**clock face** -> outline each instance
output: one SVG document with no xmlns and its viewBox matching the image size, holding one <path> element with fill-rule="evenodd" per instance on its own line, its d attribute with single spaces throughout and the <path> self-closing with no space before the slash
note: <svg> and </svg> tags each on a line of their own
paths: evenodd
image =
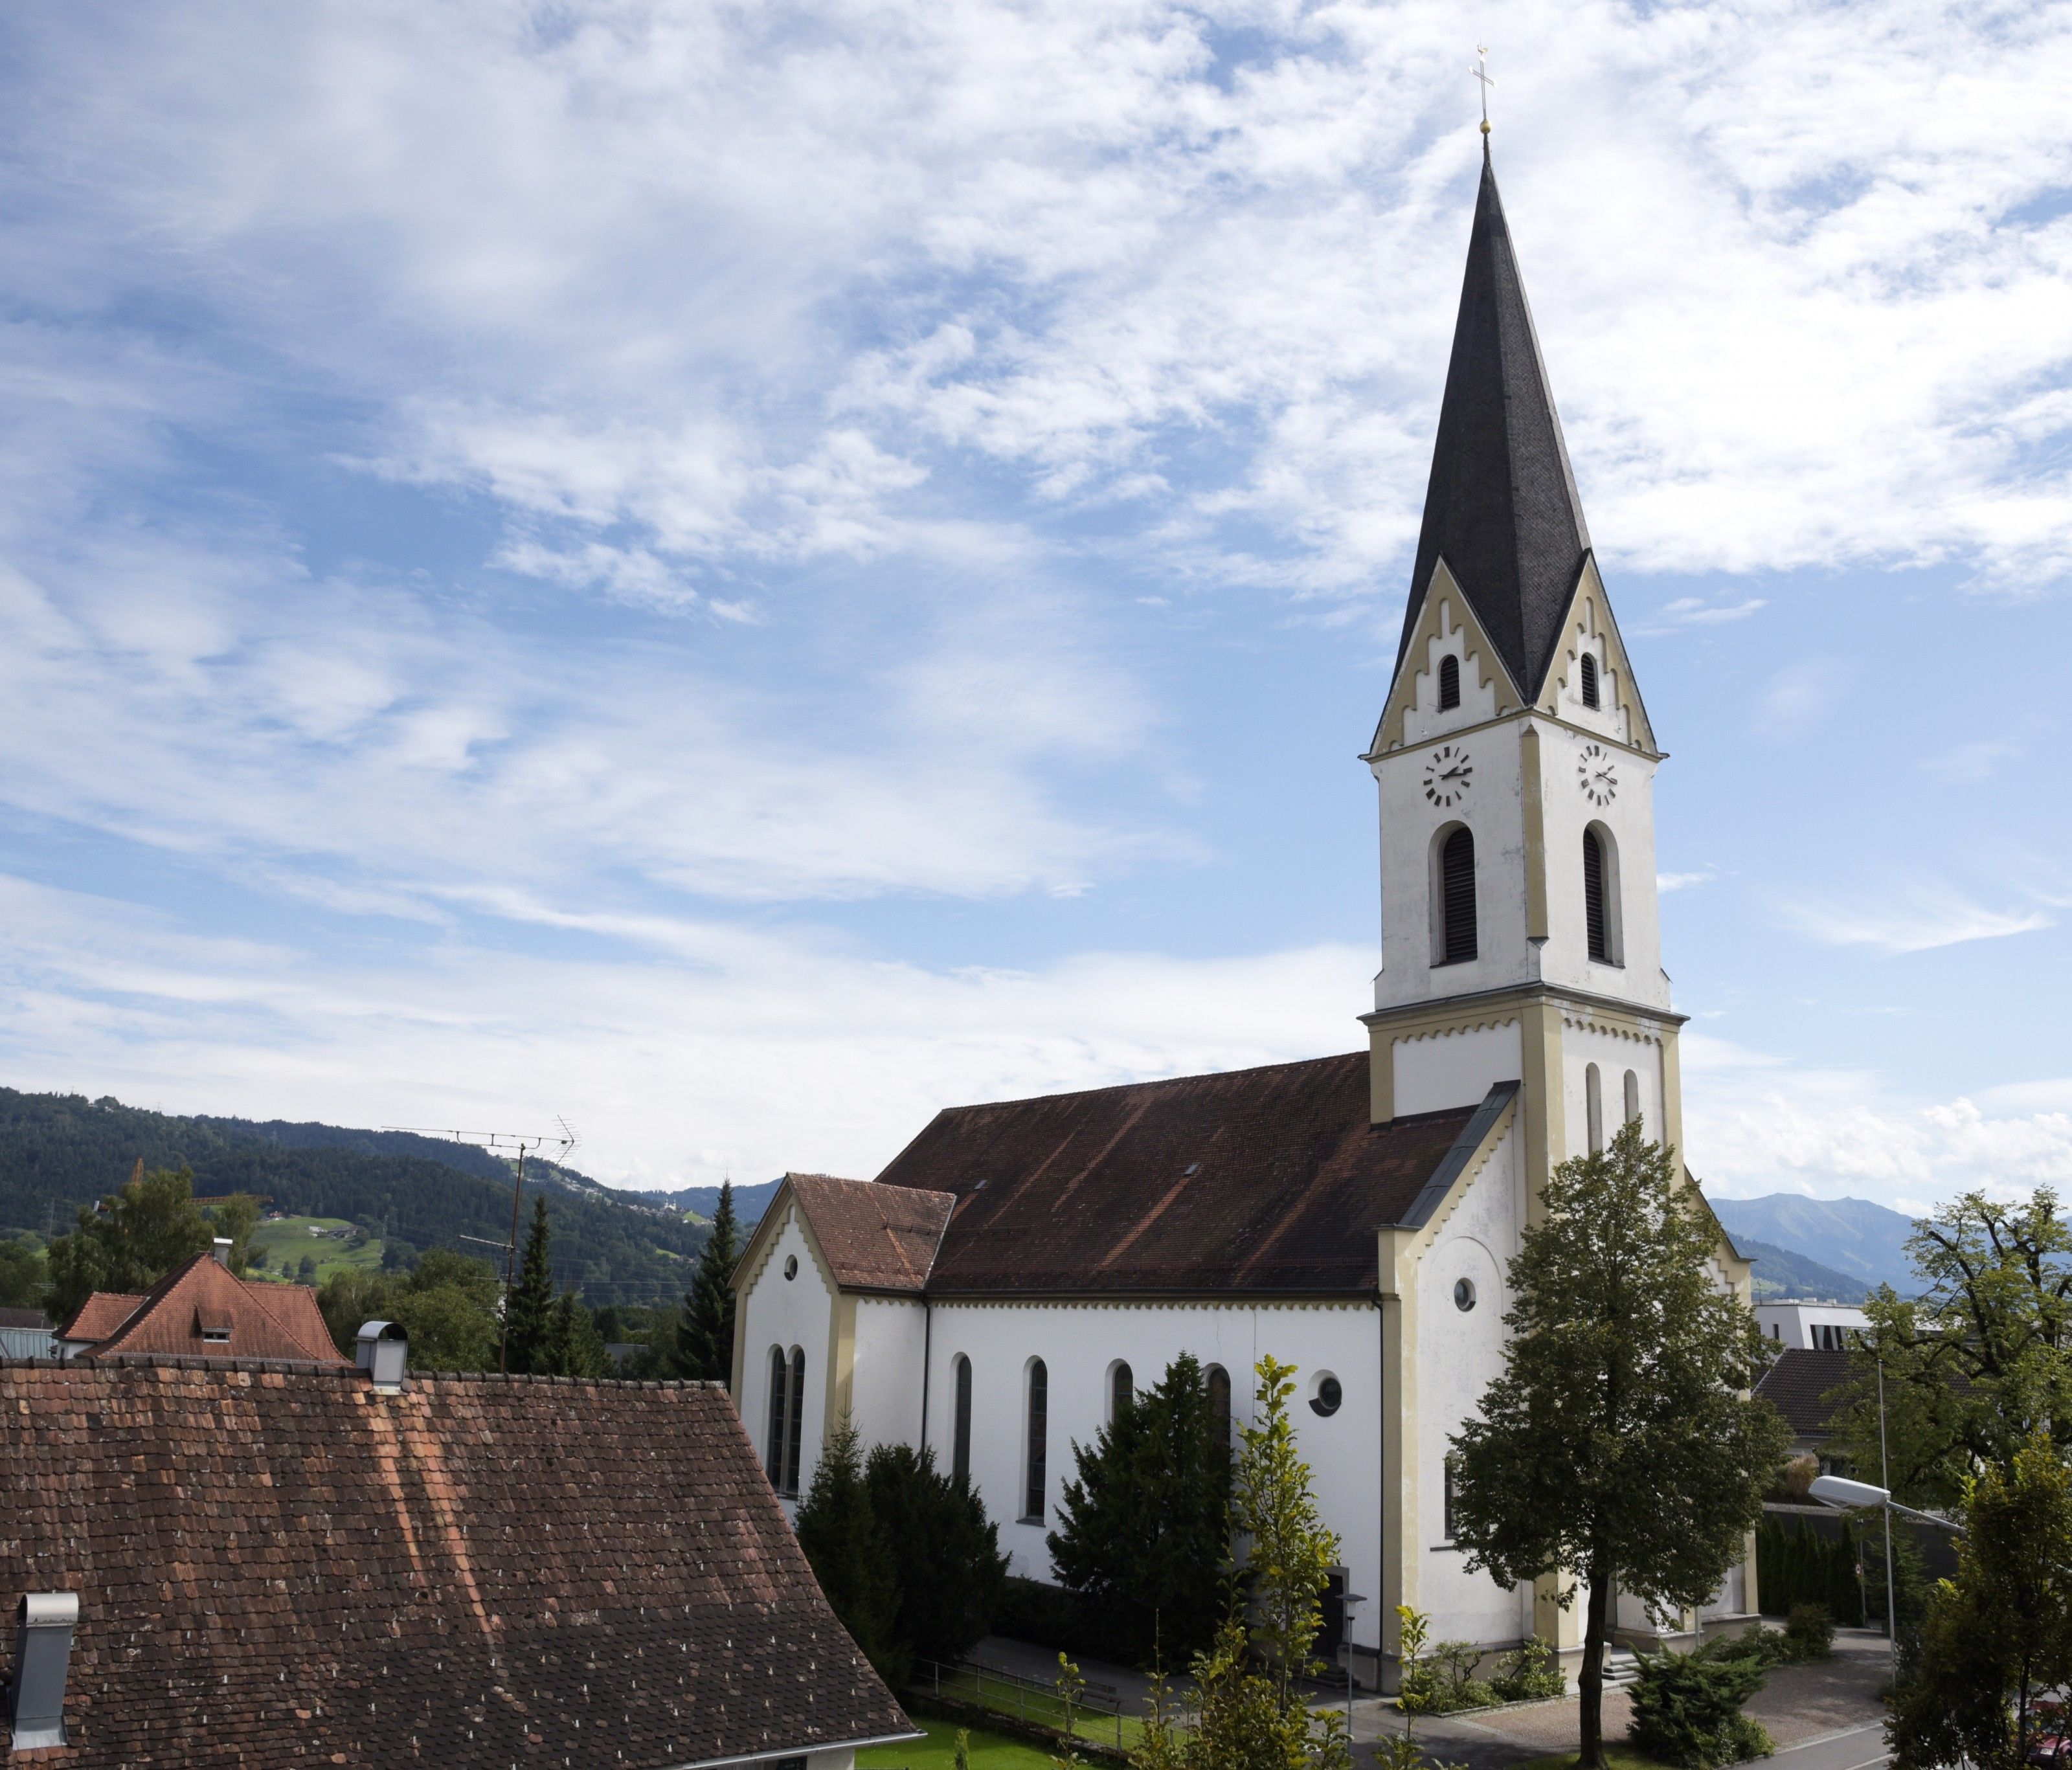
<svg viewBox="0 0 2072 1770">
<path fill-rule="evenodd" d="M 1466 753 L 1455 745 L 1442 745 L 1428 761 L 1424 784 L 1428 799 L 1441 808 L 1450 807 L 1466 795 L 1472 775 L 1472 766 Z"/>
<path fill-rule="evenodd" d="M 1578 766 L 1579 784 L 1583 792 L 1593 803 L 1601 807 L 1609 804 L 1615 796 L 1618 785 L 1613 756 L 1601 745 L 1593 743 L 1585 749 Z"/>
</svg>

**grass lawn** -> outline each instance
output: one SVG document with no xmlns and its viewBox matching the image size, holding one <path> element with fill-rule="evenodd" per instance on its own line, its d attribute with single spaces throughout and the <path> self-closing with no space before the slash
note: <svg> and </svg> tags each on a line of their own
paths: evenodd
<svg viewBox="0 0 2072 1770">
<path fill-rule="evenodd" d="M 928 1679 L 918 1680 L 913 1687 L 918 1694 L 935 1694 L 1063 1731 L 1067 1723 L 1063 1701 L 1049 1691 L 1026 1689 L 961 1668 L 952 1676 L 944 1677 L 939 1687 Z M 1074 1736 L 1128 1751 L 1141 1743 L 1144 1724 L 1141 1717 L 1127 1714 L 1119 1718 L 1107 1713 L 1092 1713 L 1081 1708 L 1073 1716 Z"/>
<path fill-rule="evenodd" d="M 957 1723 L 922 1719 L 915 1723 L 926 1731 L 926 1739 L 866 1748 L 856 1755 L 857 1770 L 953 1770 Z M 1030 1743 L 983 1729 L 972 1729 L 968 1736 L 972 1770 L 1052 1770 L 1052 1760 L 1047 1752 Z"/>
<path fill-rule="evenodd" d="M 348 1220 L 298 1216 L 261 1222 L 253 1231 L 251 1245 L 267 1255 L 263 1276 L 298 1281 L 298 1265 L 304 1255 L 313 1255 L 318 1265 L 314 1282 L 319 1285 L 339 1271 L 349 1268 L 377 1269 L 383 1249 L 380 1238 L 372 1238 L 359 1248 L 348 1248 L 346 1241 L 311 1234 L 312 1229 L 352 1229 Z"/>
</svg>

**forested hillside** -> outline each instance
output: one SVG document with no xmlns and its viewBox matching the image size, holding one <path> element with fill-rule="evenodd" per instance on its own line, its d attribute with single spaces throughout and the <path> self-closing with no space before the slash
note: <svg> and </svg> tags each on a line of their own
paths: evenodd
<svg viewBox="0 0 2072 1770">
<path fill-rule="evenodd" d="M 172 1116 L 76 1095 L 31 1094 L 0 1088 L 0 1230 L 27 1230 L 47 1238 L 70 1230 L 78 1209 L 117 1189 L 141 1158 L 147 1169 L 191 1166 L 197 1196 L 244 1192 L 269 1196 L 273 1211 L 371 1222 L 383 1238 L 418 1252 L 438 1246 L 494 1259 L 512 1225 L 511 1170 L 494 1156 L 469 1145 L 344 1127 Z M 558 1287 L 577 1287 L 589 1304 L 671 1303 L 684 1291 L 708 1229 L 679 1214 L 619 1197 L 565 1168 L 550 1177 L 554 1277 Z"/>
</svg>

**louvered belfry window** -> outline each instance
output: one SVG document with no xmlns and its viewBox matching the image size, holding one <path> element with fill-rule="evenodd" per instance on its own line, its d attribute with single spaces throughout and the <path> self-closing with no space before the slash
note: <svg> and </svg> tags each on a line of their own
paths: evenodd
<svg viewBox="0 0 2072 1770">
<path fill-rule="evenodd" d="M 1604 858 L 1601 840 L 1595 830 L 1585 830 L 1583 839 L 1584 878 L 1589 959 L 1597 962 L 1612 963 L 1607 913 Z"/>
<path fill-rule="evenodd" d="M 1457 708 L 1460 704 L 1460 675 L 1458 658 L 1449 654 L 1441 659 L 1438 681 L 1438 705 L 1440 711 Z"/>
<path fill-rule="evenodd" d="M 1600 706 L 1597 663 L 1593 654 L 1584 653 L 1580 660 L 1580 680 L 1581 698 L 1585 706 L 1594 709 Z"/>
<path fill-rule="evenodd" d="M 1471 832 L 1463 826 L 1448 836 L 1441 849 L 1441 864 L 1444 963 L 1450 963 L 1474 959 L 1477 955 L 1474 847 Z"/>
</svg>

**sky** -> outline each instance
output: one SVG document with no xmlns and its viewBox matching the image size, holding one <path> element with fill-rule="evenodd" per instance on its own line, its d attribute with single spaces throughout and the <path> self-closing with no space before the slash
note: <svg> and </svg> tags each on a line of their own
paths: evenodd
<svg viewBox="0 0 2072 1770">
<path fill-rule="evenodd" d="M 1963 1189 L 2072 1185 L 2072 852 L 2064 663 L 2072 654 L 2072 6 L 2057 5 L 1086 3 L 73 4 L 0 19 L 0 1082 L 182 1111 L 512 1131 L 569 1120 L 586 1172 L 641 1187 L 878 1169 L 942 1106 L 1359 1049 L 1379 939 L 1374 784 L 1360 763 L 1392 666 L 1478 169 L 1474 44 L 1488 44 L 1496 167 L 1599 558 L 1662 744 L 1657 799 L 1667 961 L 1684 1013 L 1688 1159 L 1716 1193 L 1851 1194 L 1914 1210 Z"/>
</svg>

